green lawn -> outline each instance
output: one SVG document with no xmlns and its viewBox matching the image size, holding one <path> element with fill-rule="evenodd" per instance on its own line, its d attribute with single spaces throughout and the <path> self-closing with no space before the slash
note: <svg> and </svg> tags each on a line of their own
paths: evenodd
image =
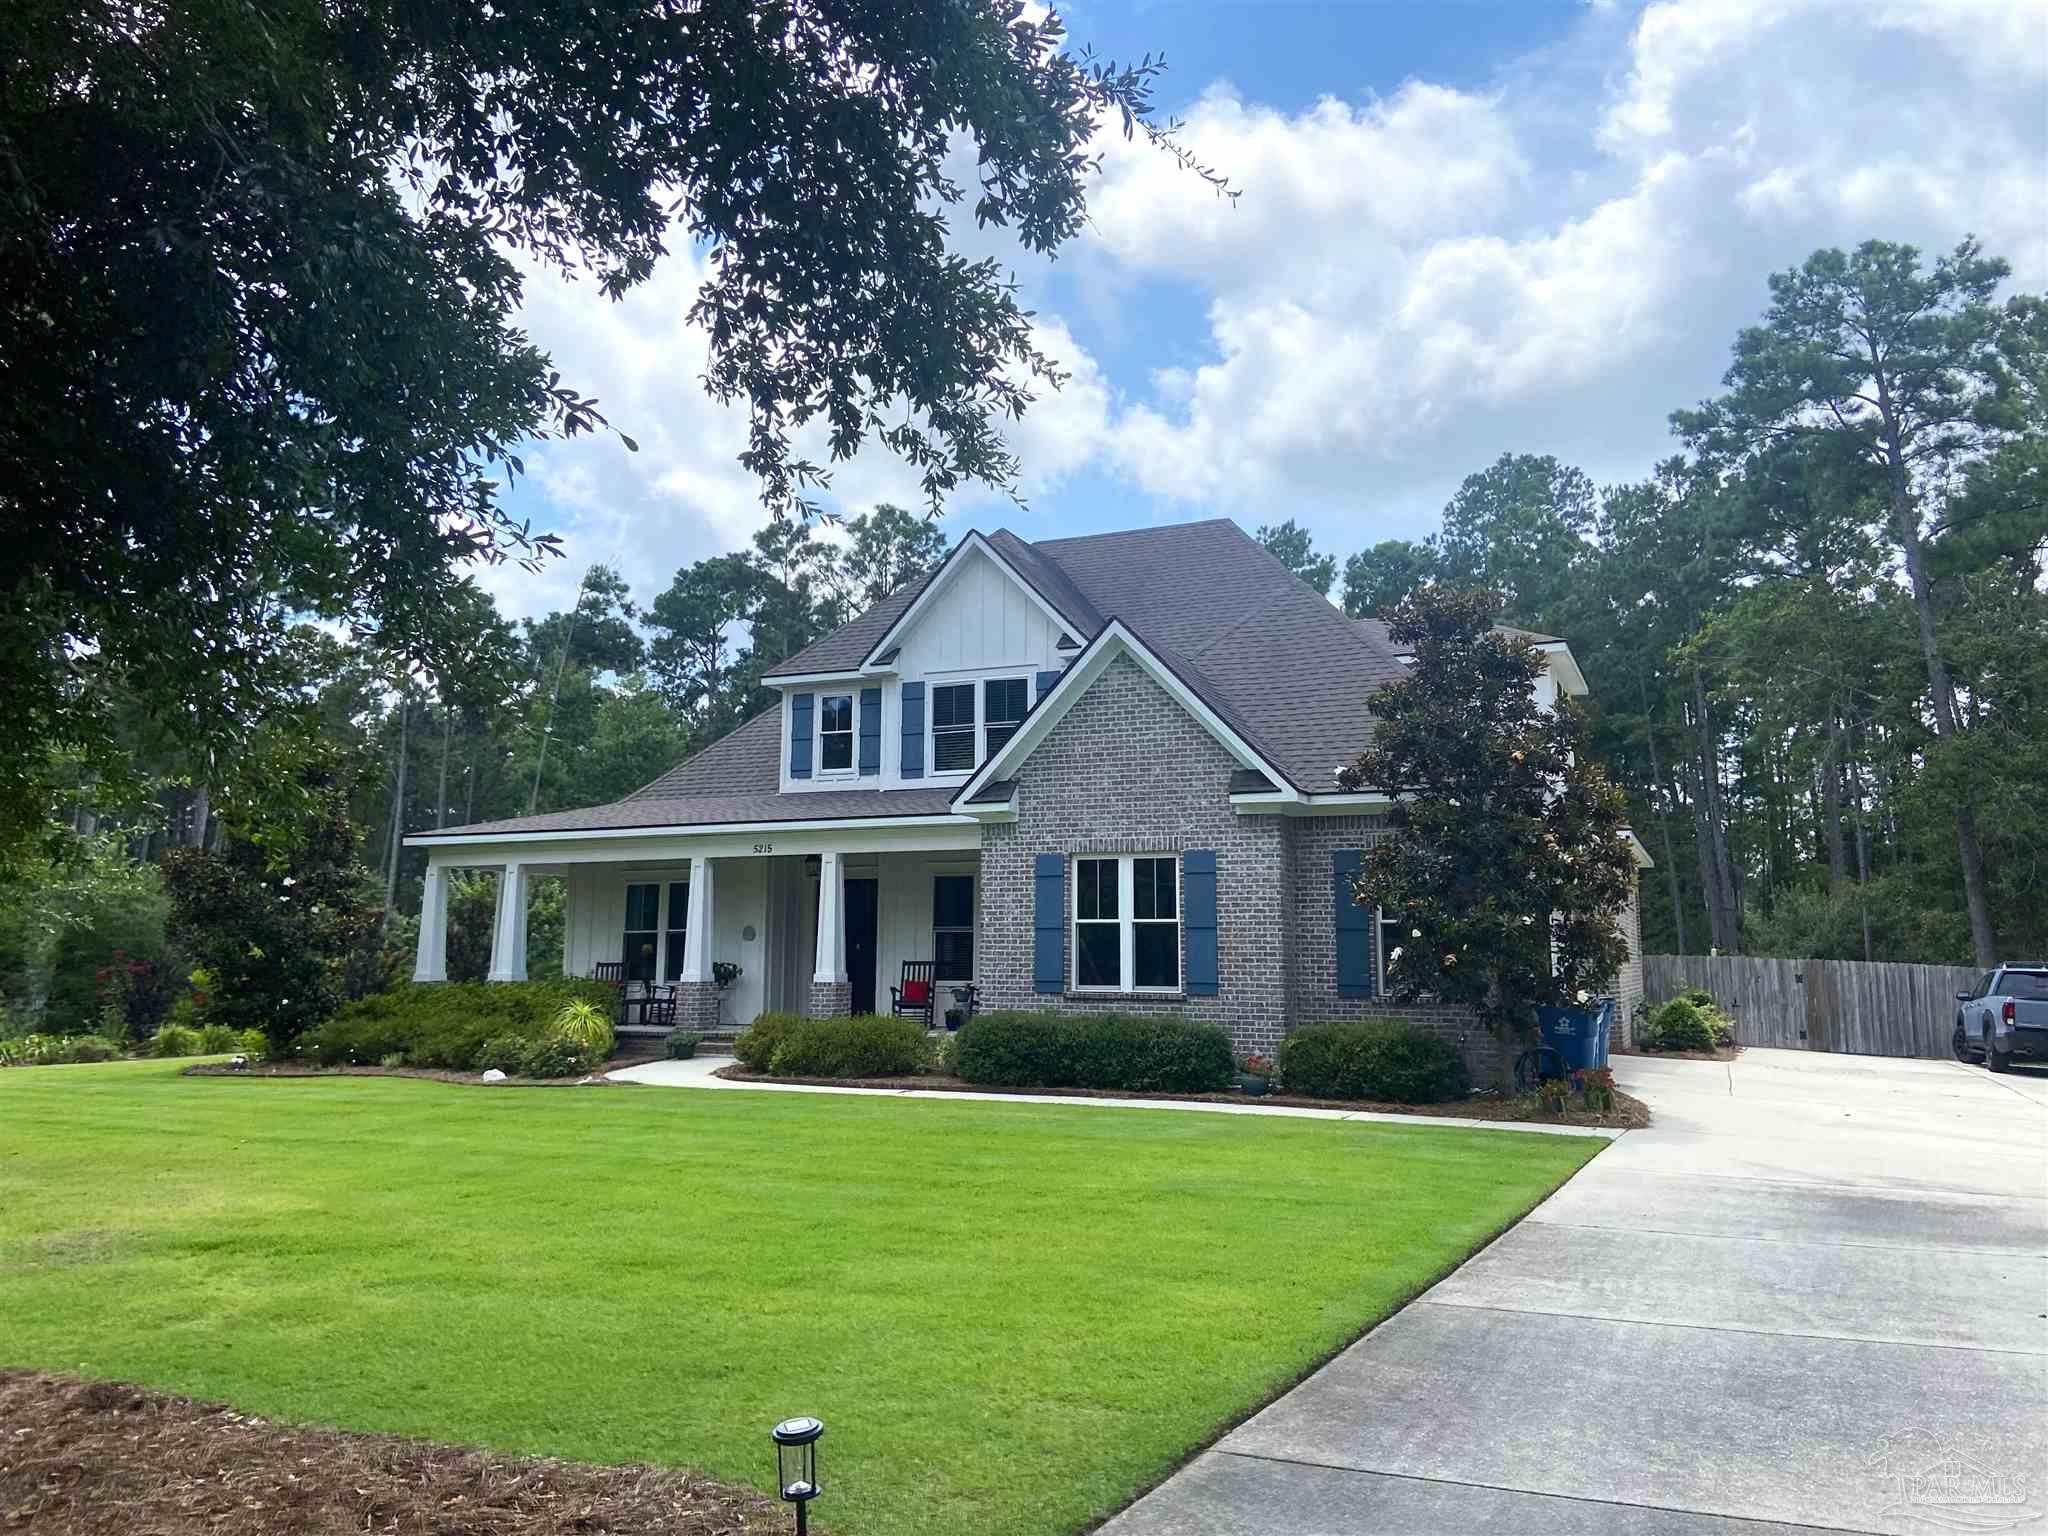
<svg viewBox="0 0 2048 1536">
<path fill-rule="evenodd" d="M 1065 1533 L 1114 1510 L 1200 1444 L 1424 1286 L 1566 1178 L 1602 1145 L 1591 1139 L 1174 1112 L 640 1088 L 485 1090 L 402 1079 L 182 1080 L 172 1062 L 0 1071 L 0 1363 L 135 1380 L 270 1416 L 598 1461 L 693 1464 L 725 1477 L 771 1484 L 770 1424 L 798 1411 L 825 1418 L 819 1523 L 846 1533 Z"/>
</svg>

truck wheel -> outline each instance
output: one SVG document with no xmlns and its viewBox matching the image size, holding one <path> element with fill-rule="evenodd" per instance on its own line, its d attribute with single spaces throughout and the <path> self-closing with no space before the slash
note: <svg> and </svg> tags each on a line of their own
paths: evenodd
<svg viewBox="0 0 2048 1536">
<path fill-rule="evenodd" d="M 1989 1071 L 2002 1074 L 2009 1070 L 2011 1057 L 2009 1052 L 2002 1052 L 1996 1047 L 1995 1037 L 1987 1027 L 1987 1036 L 1985 1046 L 1985 1063 Z"/>
<path fill-rule="evenodd" d="M 1952 1034 L 1952 1051 L 1955 1060 L 1960 1063 L 1969 1064 L 1975 1059 L 1960 1021 Z"/>
</svg>

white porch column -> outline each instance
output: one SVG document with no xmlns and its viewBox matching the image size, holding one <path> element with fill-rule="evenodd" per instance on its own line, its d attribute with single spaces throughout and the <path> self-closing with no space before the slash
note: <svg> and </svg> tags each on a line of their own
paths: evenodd
<svg viewBox="0 0 2048 1536">
<path fill-rule="evenodd" d="M 528 887 L 525 866 L 513 860 L 504 866 L 499 887 L 491 957 L 487 979 L 495 983 L 527 980 L 526 958 L 527 906 Z"/>
<path fill-rule="evenodd" d="M 447 884 L 445 867 L 430 862 L 425 873 L 414 982 L 440 982 L 446 980 L 447 904 Z"/>
<path fill-rule="evenodd" d="M 684 956 L 680 979 L 683 983 L 702 983 L 711 981 L 712 922 L 714 910 L 712 860 L 703 856 L 692 856 L 690 863 Z"/>
<path fill-rule="evenodd" d="M 817 908 L 816 956 L 813 983 L 831 986 L 848 982 L 844 953 L 843 856 L 837 852 L 826 852 L 820 855 L 820 875 Z"/>
</svg>

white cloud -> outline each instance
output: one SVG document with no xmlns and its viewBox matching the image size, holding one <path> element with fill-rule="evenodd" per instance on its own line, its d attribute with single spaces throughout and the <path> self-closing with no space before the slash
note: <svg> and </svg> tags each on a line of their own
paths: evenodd
<svg viewBox="0 0 2048 1536">
<path fill-rule="evenodd" d="M 1361 509 L 1402 508 L 1410 525 L 1425 525 L 1459 477 L 1505 450 L 1555 450 L 1606 476 L 1641 473 L 1670 447 L 1664 416 L 1715 387 L 1736 329 L 1762 309 L 1765 276 L 1824 244 L 1899 237 L 1941 250 L 1973 230 L 2036 285 L 2048 271 L 2043 84 L 2048 75 L 2048 15 L 2032 4 L 1851 4 L 1844 0 L 1690 0 L 1649 7 L 1627 35 L 1589 17 L 1584 47 L 1625 46 L 1605 95 L 1581 100 L 1562 133 L 1545 81 L 1525 74 L 1487 94 L 1416 84 L 1360 109 L 1328 101 L 1288 118 L 1213 90 L 1189 114 L 1190 145 L 1246 188 L 1237 207 L 1214 205 L 1160 157 L 1113 145 L 1091 237 L 1115 259 L 1121 279 L 1189 284 L 1205 296 L 1210 360 L 1154 373 L 1149 396 L 1120 418 L 1112 452 L 1121 470 L 1152 495 L 1265 517 L 1291 511 L 1333 529 Z"/>
<path fill-rule="evenodd" d="M 1592 4 L 1569 37 L 1478 91 L 1413 80 L 1388 96 L 1281 113 L 1214 84 L 1185 115 L 1188 147 L 1244 189 L 1233 205 L 1144 146 L 1108 134 L 1086 234 L 1067 252 L 1102 358 L 1041 300 L 1047 267 L 954 210 L 960 248 L 1017 266 L 1038 310 L 1038 341 L 1074 370 L 1010 431 L 1036 511 L 1093 527 L 1214 509 L 1257 520 L 1299 515 L 1339 549 L 1428 527 L 1459 478 L 1505 451 L 1555 451 L 1603 480 L 1639 475 L 1670 449 L 1666 413 L 1715 389 L 1736 330 L 1762 309 L 1766 277 L 1823 245 L 1892 237 L 1941 251 L 1975 231 L 2034 288 L 2048 275 L 2048 13 L 2032 0 L 1660 0 L 1633 18 Z M 646 597 L 686 561 L 743 545 L 763 518 L 756 485 L 737 464 L 745 421 L 703 396 L 704 339 L 683 321 L 703 272 L 682 244 L 655 279 L 619 305 L 545 275 L 532 279 L 525 319 L 565 375 L 642 444 L 636 457 L 611 439 L 547 444 L 526 457 L 567 538 L 570 558 L 540 579 L 502 570 L 485 578 L 515 612 L 564 603 L 591 559 L 617 563 Z M 853 511 L 881 499 L 920 505 L 915 477 L 884 451 L 835 466 L 831 501 Z M 1141 493 L 1111 507 L 1059 508 L 1071 476 L 1106 469 Z M 1005 502 L 966 493 L 949 510 L 948 531 L 1004 519 Z M 1154 326 L 1154 292 L 1183 301 L 1194 322 Z"/>
</svg>

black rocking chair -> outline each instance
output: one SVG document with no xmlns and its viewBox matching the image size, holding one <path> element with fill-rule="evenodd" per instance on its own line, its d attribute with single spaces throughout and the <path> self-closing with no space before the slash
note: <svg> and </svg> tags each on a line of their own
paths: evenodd
<svg viewBox="0 0 2048 1536">
<path fill-rule="evenodd" d="M 935 961 L 907 961 L 903 963 L 900 985 L 892 986 L 892 1016 L 911 1016 L 921 1018 L 927 1031 L 932 1028 L 934 1013 Z"/>
</svg>

